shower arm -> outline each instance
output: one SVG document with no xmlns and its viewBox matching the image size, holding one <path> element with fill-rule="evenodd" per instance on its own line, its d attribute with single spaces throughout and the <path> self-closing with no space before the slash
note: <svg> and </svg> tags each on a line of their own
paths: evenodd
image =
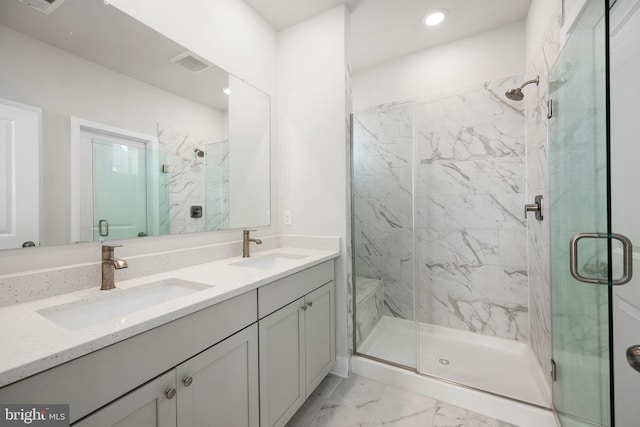
<svg viewBox="0 0 640 427">
<path fill-rule="evenodd" d="M 530 84 L 534 83 L 537 85 L 539 85 L 539 76 L 538 76 L 534 79 L 532 79 L 525 82 L 520 86 L 520 90 L 521 89 Z"/>
</svg>

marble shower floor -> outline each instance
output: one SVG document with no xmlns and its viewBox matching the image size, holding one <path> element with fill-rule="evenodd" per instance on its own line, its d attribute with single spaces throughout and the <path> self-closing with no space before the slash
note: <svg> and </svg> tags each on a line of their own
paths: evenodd
<svg viewBox="0 0 640 427">
<path fill-rule="evenodd" d="M 329 374 L 286 426 L 289 427 L 343 427 L 354 426 L 373 427 L 386 426 L 411 427 L 517 427 L 517 426 L 481 415 L 468 410 L 445 403 L 426 396 L 399 389 L 365 377 L 354 375 L 344 379 Z"/>
<path fill-rule="evenodd" d="M 358 350 L 361 353 L 415 368 L 418 352 L 420 363 L 418 367 L 420 372 L 504 396 L 545 407 L 550 407 L 550 398 L 545 394 L 543 374 L 536 362 L 530 347 L 524 343 L 420 323 L 420 351 L 416 352 L 415 326 L 414 322 L 387 316 L 383 316 Z"/>
</svg>

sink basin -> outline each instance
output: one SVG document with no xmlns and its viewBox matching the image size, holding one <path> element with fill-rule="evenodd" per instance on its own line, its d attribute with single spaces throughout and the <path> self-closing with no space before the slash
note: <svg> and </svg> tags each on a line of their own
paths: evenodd
<svg viewBox="0 0 640 427">
<path fill-rule="evenodd" d="M 271 253 L 273 254 L 260 255 L 253 258 L 250 258 L 230 264 L 236 266 L 263 269 L 269 269 L 289 266 L 293 260 L 299 260 L 307 257 L 309 255 L 281 253 Z"/>
<path fill-rule="evenodd" d="M 142 285 L 133 288 L 106 292 L 102 294 L 89 297 L 76 301 L 38 310 L 37 313 L 68 330 L 78 330 L 105 321 L 119 318 L 121 323 L 126 323 L 127 315 L 165 302 L 200 291 L 211 288 L 213 286 L 174 278 L 163 280 Z"/>
</svg>

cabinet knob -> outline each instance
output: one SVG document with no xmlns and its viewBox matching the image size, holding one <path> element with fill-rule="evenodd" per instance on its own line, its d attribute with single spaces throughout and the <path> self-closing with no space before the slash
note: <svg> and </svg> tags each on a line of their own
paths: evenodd
<svg viewBox="0 0 640 427">
<path fill-rule="evenodd" d="M 312 301 L 311 301 L 307 303 L 307 307 L 310 308 L 308 307 L 312 307 L 313 303 Z"/>
<path fill-rule="evenodd" d="M 176 394 L 176 389 L 174 388 L 167 388 L 164 392 L 165 395 L 167 399 L 172 399 Z"/>
<path fill-rule="evenodd" d="M 186 376 L 188 377 L 183 378 L 183 385 L 187 387 L 191 385 L 193 381 L 193 378 L 190 376 Z"/>
<path fill-rule="evenodd" d="M 306 311 L 308 307 L 306 306 L 308 305 L 303 305 L 299 308 L 301 308 L 301 310 Z"/>
</svg>

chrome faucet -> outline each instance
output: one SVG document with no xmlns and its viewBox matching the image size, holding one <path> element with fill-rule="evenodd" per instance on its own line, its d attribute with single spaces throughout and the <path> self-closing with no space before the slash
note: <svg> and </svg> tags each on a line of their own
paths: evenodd
<svg viewBox="0 0 640 427">
<path fill-rule="evenodd" d="M 100 290 L 109 290 L 115 288 L 114 274 L 116 269 L 123 269 L 128 267 L 128 264 L 126 260 L 119 259 L 114 257 L 114 251 L 116 247 L 120 247 L 123 245 L 102 245 L 102 280 Z"/>
<path fill-rule="evenodd" d="M 259 239 L 254 239 L 250 238 L 250 232 L 253 231 L 257 231 L 255 230 L 243 230 L 243 252 L 242 257 L 245 258 L 250 257 L 250 242 L 253 242 L 257 244 L 262 244 L 262 241 Z"/>
</svg>

